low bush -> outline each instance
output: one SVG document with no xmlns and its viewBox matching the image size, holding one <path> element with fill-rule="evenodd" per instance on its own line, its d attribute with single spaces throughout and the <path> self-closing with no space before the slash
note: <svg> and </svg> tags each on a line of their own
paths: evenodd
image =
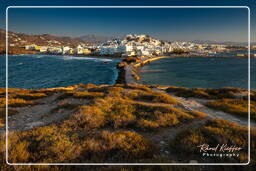
<svg viewBox="0 0 256 171">
<path fill-rule="evenodd" d="M 9 162 L 26 162 L 24 163 L 33 162 L 48 162 L 50 163 L 55 162 L 59 162 L 72 161 L 72 159 L 76 158 L 80 155 L 81 149 L 79 144 L 69 138 L 65 131 L 61 130 L 55 126 L 47 126 L 45 127 L 40 127 L 33 130 L 22 132 L 13 133 L 13 132 L 9 134 L 8 139 L 9 137 Z"/>
<path fill-rule="evenodd" d="M 85 129 L 87 130 L 92 129 L 99 128 L 105 125 L 106 121 L 106 113 L 104 113 L 101 109 L 96 106 L 81 106 L 78 110 L 74 115 L 72 115 L 71 121 L 66 121 L 68 127 L 76 128 L 81 129 Z"/>
<path fill-rule="evenodd" d="M 183 131 L 183 132 L 178 135 L 175 140 L 170 142 L 170 150 L 181 157 L 185 158 L 188 156 L 201 162 L 207 160 L 207 162 L 247 162 L 247 157 L 248 141 L 248 128 L 240 126 L 236 124 L 225 120 L 217 119 L 210 119 L 201 127 Z M 198 146 L 203 144 L 208 144 L 213 147 L 217 146 L 218 144 L 223 145 L 221 144 L 226 144 L 229 146 L 233 146 L 240 147 L 243 149 L 237 153 L 241 154 L 236 158 L 222 157 L 224 158 L 212 157 L 208 158 L 202 157 L 202 153 L 199 153 L 200 149 Z M 256 138 L 256 130 L 252 129 L 251 136 L 252 140 Z M 252 142 L 252 146 L 256 146 L 256 142 Z M 256 150 L 252 150 L 252 154 L 256 154 Z M 255 157 L 253 157 L 253 161 L 255 162 Z"/>
</svg>

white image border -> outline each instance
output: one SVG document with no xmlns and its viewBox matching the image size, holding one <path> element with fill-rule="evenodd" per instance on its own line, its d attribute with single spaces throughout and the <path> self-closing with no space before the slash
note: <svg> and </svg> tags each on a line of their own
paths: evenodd
<svg viewBox="0 0 256 171">
<path fill-rule="evenodd" d="M 250 162 L 250 144 L 251 140 L 250 133 L 250 14 L 250 8 L 247 6 L 8 6 L 6 9 L 6 157 L 6 163 L 9 165 L 248 165 Z M 10 163 L 8 160 L 8 105 L 8 10 L 12 8 L 66 8 L 210 8 L 238 8 L 247 9 L 248 11 L 248 107 L 248 158 L 248 162 L 244 163 Z"/>
</svg>

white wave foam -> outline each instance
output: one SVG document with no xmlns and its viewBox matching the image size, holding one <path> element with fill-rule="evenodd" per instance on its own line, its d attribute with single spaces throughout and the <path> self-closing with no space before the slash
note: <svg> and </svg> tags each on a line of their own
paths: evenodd
<svg viewBox="0 0 256 171">
<path fill-rule="evenodd" d="M 112 59 L 100 58 L 86 57 L 82 57 L 68 56 L 63 56 L 63 59 L 66 60 L 91 60 L 98 61 L 107 62 L 114 61 Z"/>
<path fill-rule="evenodd" d="M 70 56 L 54 55 L 44 55 L 33 54 L 29 55 L 11 55 L 14 56 L 22 56 L 26 57 L 41 58 L 48 57 L 61 59 L 66 60 L 92 60 L 96 62 L 104 62 L 119 61 L 118 59 L 112 59 L 97 57 L 99 58 L 95 57 L 84 57 Z"/>
</svg>

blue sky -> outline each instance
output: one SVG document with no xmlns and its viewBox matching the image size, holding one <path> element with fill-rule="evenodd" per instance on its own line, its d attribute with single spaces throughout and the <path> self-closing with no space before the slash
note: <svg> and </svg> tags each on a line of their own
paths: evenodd
<svg viewBox="0 0 256 171">
<path fill-rule="evenodd" d="M 90 34 L 96 34 L 112 36 L 122 36 L 129 33 L 148 34 L 163 40 L 208 40 L 223 41 L 246 42 L 248 32 L 247 21 L 248 9 L 170 9 L 30 9 L 23 9 L 11 8 L 9 11 L 9 30 L 19 32 L 34 34 L 42 34 L 47 33 L 56 35 L 79 36 Z M 78 1 L 74 2 L 63 0 L 37 2 L 28 0 L 22 2 L 18 1 L 12 1 L 2 0 L 7 3 L 1 5 L 0 9 L 1 11 L 0 20 L 1 28 L 5 28 L 5 7 L 11 5 L 172 5 L 225 5 L 241 5 L 250 7 L 252 15 L 252 31 L 251 40 L 255 41 L 255 30 L 256 21 L 255 17 L 256 7 L 252 1 L 228 0 L 215 0 L 201 1 L 202 0 L 186 1 L 182 0 L 178 1 L 173 0 L 157 1 L 129 1 L 125 2 L 121 1 Z"/>
</svg>

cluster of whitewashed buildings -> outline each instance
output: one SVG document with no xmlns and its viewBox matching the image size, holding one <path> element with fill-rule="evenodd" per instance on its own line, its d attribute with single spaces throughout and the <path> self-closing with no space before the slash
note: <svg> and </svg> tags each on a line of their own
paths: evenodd
<svg viewBox="0 0 256 171">
<path fill-rule="evenodd" d="M 32 45 L 26 45 L 25 48 L 29 50 L 36 50 L 42 53 L 59 54 L 76 54 L 80 55 L 82 54 L 105 55 L 129 56 L 151 56 L 162 55 L 174 52 L 177 49 L 185 52 L 204 53 L 213 53 L 217 51 L 225 50 L 225 45 L 215 45 L 199 44 L 188 42 L 171 42 L 161 41 L 157 39 L 151 37 L 147 35 L 141 35 L 131 34 L 126 36 L 123 40 L 118 39 L 114 39 L 98 45 L 79 45 L 75 47 L 63 46 L 39 46 L 34 44 Z"/>
<path fill-rule="evenodd" d="M 216 51 L 221 51 L 225 50 L 225 46 L 223 45 L 215 45 L 199 44 L 188 42 L 171 42 L 161 41 L 153 38 L 147 35 L 139 35 L 134 34 L 130 35 L 127 35 L 123 40 L 119 40 L 115 39 L 107 42 L 97 47 L 97 52 L 101 55 L 111 55 L 120 54 L 123 56 L 148 56 L 163 55 L 169 53 L 171 53 L 178 49 L 179 50 L 186 52 L 192 52 L 200 54 L 201 53 L 216 53 Z"/>
<path fill-rule="evenodd" d="M 27 50 L 35 50 L 40 52 L 41 53 L 58 54 L 91 54 L 91 49 L 84 47 L 80 45 L 76 46 L 78 47 L 61 46 L 40 46 L 33 44 L 31 45 L 26 45 L 25 48 Z"/>
<path fill-rule="evenodd" d="M 101 55 L 105 55 L 112 54 L 112 55 L 116 54 L 120 54 L 123 56 L 146 56 L 159 55 L 170 51 L 171 46 L 167 43 L 153 38 L 147 35 L 138 35 L 134 34 L 132 35 L 128 35 L 122 40 L 115 39 L 107 42 L 98 47 L 99 53 Z"/>
</svg>

